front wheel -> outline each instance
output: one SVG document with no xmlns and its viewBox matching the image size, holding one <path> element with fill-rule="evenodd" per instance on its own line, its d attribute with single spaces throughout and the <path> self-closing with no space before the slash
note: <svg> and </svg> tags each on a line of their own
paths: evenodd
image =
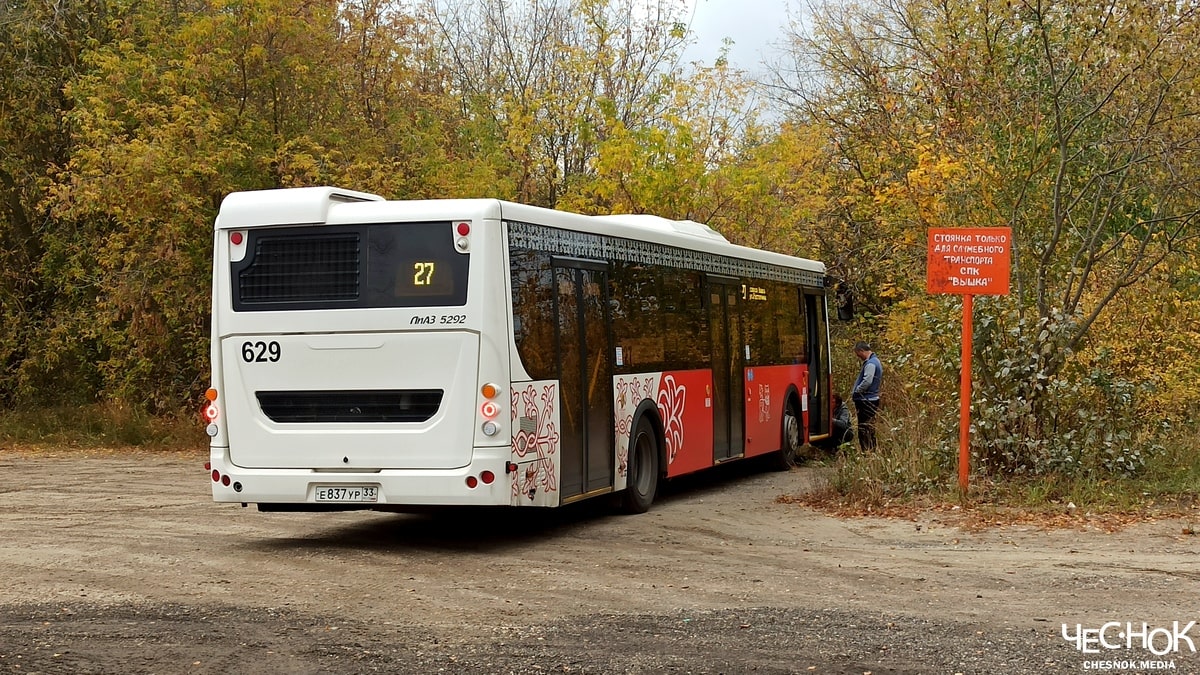
<svg viewBox="0 0 1200 675">
<path fill-rule="evenodd" d="M 643 513 L 648 510 L 656 494 L 659 475 L 659 447 L 658 438 L 653 426 L 646 417 L 642 417 L 637 424 L 630 445 L 628 460 L 628 469 L 627 486 L 624 492 L 621 509 L 627 513 Z"/>
<path fill-rule="evenodd" d="M 794 403 L 787 403 L 782 422 L 782 430 L 781 449 L 775 454 L 774 465 L 777 470 L 787 470 L 796 465 L 802 456 L 802 441 L 801 424 Z"/>
</svg>

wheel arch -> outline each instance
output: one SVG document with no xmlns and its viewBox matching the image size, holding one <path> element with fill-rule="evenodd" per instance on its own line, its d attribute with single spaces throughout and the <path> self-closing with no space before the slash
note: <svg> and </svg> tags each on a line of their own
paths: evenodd
<svg viewBox="0 0 1200 675">
<path fill-rule="evenodd" d="M 632 446 L 633 436 L 641 419 L 645 418 L 650 424 L 657 439 L 658 469 L 659 478 L 665 477 L 667 472 L 666 448 L 663 423 L 657 405 L 650 399 L 644 399 L 639 405 L 634 412 L 630 429 L 630 437 L 628 445 Z"/>
<path fill-rule="evenodd" d="M 789 383 L 783 398 L 783 406 L 780 412 L 781 418 L 787 411 L 790 405 L 794 409 L 801 431 L 801 444 L 809 442 L 810 431 L 807 424 L 803 408 L 801 404 L 799 391 L 796 385 Z M 781 437 L 780 441 L 781 449 L 785 440 Z"/>
</svg>

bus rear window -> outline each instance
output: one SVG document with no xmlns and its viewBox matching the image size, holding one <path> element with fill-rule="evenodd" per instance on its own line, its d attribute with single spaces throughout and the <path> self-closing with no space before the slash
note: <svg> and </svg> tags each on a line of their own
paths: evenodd
<svg viewBox="0 0 1200 675">
<path fill-rule="evenodd" d="M 230 264 L 233 283 L 233 304 L 235 311 L 258 311 L 349 308 L 460 306 L 465 304 L 470 256 L 455 251 L 453 225 L 448 222 L 379 224 L 354 226 L 266 228 L 247 232 L 247 258 Z"/>
</svg>

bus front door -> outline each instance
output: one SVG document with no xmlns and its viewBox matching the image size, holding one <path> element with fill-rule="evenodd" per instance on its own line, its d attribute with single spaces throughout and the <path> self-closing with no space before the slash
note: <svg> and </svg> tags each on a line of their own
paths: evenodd
<svg viewBox="0 0 1200 675">
<path fill-rule="evenodd" d="M 709 322 L 711 330 L 713 393 L 714 463 L 744 455 L 742 398 L 744 388 L 742 362 L 742 349 L 739 303 L 741 288 L 740 282 L 709 278 Z"/>
<path fill-rule="evenodd" d="M 586 261 L 561 261 L 555 260 L 556 304 L 556 355 L 560 385 L 561 495 L 563 501 L 611 488 L 614 474 L 612 373 L 609 323 L 608 276 L 605 264 Z"/>
<path fill-rule="evenodd" d="M 805 304 L 804 310 L 807 318 L 807 325 L 809 388 L 808 420 L 809 434 L 816 435 L 831 433 L 830 422 L 831 391 L 829 391 L 829 371 L 828 330 L 825 308 L 826 308 L 824 295 L 805 293 L 803 296 Z"/>
</svg>

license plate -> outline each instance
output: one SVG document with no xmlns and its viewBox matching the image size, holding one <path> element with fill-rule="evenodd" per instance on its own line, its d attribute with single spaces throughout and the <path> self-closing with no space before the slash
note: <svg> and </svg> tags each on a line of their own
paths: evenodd
<svg viewBox="0 0 1200 675">
<path fill-rule="evenodd" d="M 378 486 L 356 485 L 340 485 L 336 486 L 320 485 L 315 487 L 316 502 L 378 502 Z"/>
</svg>

